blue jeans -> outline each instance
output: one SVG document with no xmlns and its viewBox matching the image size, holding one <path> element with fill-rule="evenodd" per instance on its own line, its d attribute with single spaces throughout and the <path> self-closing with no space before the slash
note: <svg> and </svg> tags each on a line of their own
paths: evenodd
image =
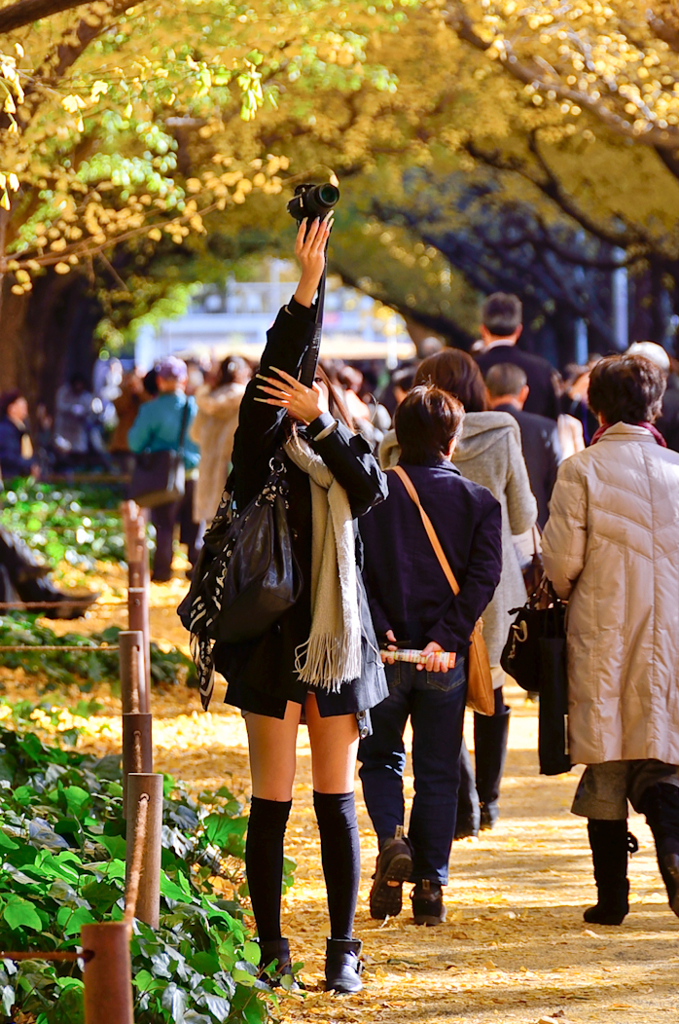
<svg viewBox="0 0 679 1024">
<path fill-rule="evenodd" d="M 385 840 L 394 836 L 397 827 L 404 825 L 403 775 L 406 759 L 403 735 L 407 720 L 411 718 L 413 737 L 412 755 L 415 793 L 411 810 L 408 836 L 413 852 L 412 882 L 427 879 L 442 886 L 448 882 L 448 864 L 455 826 L 460 775 L 459 761 L 467 687 L 465 658 L 459 658 L 455 668 L 446 673 L 418 672 L 415 665 L 400 663 L 385 668 L 391 695 L 371 711 L 373 734 L 360 742 L 358 755 L 365 802 L 381 847 Z"/>
</svg>

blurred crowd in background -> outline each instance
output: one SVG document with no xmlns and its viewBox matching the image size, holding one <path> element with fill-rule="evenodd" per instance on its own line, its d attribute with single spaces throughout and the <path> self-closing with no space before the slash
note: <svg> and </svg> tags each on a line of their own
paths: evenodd
<svg viewBox="0 0 679 1024">
<path fill-rule="evenodd" d="M 192 564 L 204 529 L 216 513 L 228 473 L 240 401 L 257 365 L 233 354 L 221 362 L 167 357 L 146 374 L 136 368 L 126 369 L 118 358 L 97 362 L 91 378 L 76 372 L 56 390 L 53 413 L 41 404 L 29 415 L 28 401 L 19 390 L 0 396 L 0 467 L 4 481 L 19 477 L 51 478 L 92 472 L 114 474 L 126 479 L 133 473 L 136 454 L 178 444 L 181 409 L 187 397 L 190 402 L 188 436 L 185 446 L 187 489 L 180 507 L 153 516 L 161 535 L 157 580 L 170 578 L 172 532 L 177 521 Z M 538 500 L 540 525 L 546 521 L 548 503 L 560 461 L 589 445 L 599 424 L 586 403 L 590 369 L 601 356 L 592 356 L 586 365 L 568 365 L 561 374 L 541 356 L 526 352 L 517 344 L 521 334 L 521 304 L 516 297 L 499 293 L 485 301 L 480 336 L 471 353 L 485 380 L 485 393 L 475 400 L 475 412 L 496 410 L 510 413 L 520 424 L 524 454 L 533 492 Z M 392 426 L 394 411 L 412 386 L 421 362 L 445 348 L 436 338 L 428 338 L 420 348 L 421 357 L 402 362 L 395 370 L 387 370 L 384 361 L 330 361 L 322 364 L 341 395 L 355 427 L 376 450 Z M 679 364 L 658 344 L 642 340 L 629 349 L 650 358 L 668 378 L 662 416 L 656 425 L 671 448 L 679 451 Z M 185 396 L 180 402 L 162 398 L 169 394 Z"/>
</svg>

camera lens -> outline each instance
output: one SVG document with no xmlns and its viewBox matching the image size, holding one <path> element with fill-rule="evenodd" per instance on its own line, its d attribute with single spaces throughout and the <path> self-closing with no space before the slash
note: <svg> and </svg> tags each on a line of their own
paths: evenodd
<svg viewBox="0 0 679 1024">
<path fill-rule="evenodd" d="M 334 207 L 337 203 L 340 196 L 339 189 L 335 186 L 329 183 L 327 183 L 318 187 L 317 195 L 320 203 L 329 208 Z"/>
</svg>

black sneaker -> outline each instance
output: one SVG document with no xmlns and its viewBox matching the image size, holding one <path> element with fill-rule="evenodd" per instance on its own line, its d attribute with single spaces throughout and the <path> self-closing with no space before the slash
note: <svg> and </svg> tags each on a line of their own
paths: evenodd
<svg viewBox="0 0 679 1024">
<path fill-rule="evenodd" d="M 435 926 L 444 922 L 446 918 L 446 911 L 443 901 L 442 887 L 426 878 L 416 883 L 411 896 L 415 925 Z"/>
<path fill-rule="evenodd" d="M 409 844 L 403 837 L 400 826 L 394 838 L 386 840 L 377 858 L 374 879 L 370 894 L 370 911 L 372 919 L 383 920 L 387 917 L 396 917 L 402 910 L 402 884 L 409 880 L 412 870 L 412 856 Z"/>
</svg>

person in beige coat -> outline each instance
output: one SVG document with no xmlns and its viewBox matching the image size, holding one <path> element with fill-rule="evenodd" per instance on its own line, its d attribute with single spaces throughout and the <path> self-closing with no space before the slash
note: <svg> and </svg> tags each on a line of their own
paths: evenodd
<svg viewBox="0 0 679 1024">
<path fill-rule="evenodd" d="M 520 429 L 515 419 L 507 413 L 488 411 L 488 397 L 481 372 L 471 356 L 459 349 L 447 348 L 423 361 L 417 371 L 415 385 L 430 383 L 452 394 L 462 402 L 466 412 L 463 434 L 452 460 L 464 477 L 489 489 L 501 506 L 502 520 L 502 575 L 492 600 L 483 613 L 483 634 L 488 650 L 495 691 L 495 714 L 491 718 L 475 714 L 474 723 L 476 773 L 472 767 L 467 748 L 463 745 L 456 838 L 477 834 L 479 828 L 492 829 L 499 814 L 499 793 L 507 747 L 510 711 L 503 698 L 504 673 L 500 666 L 500 658 L 512 620 L 510 611 L 525 604 L 526 590 L 512 537 L 531 530 L 537 519 L 537 502 L 531 491 L 527 470 L 522 452 Z M 379 451 L 383 468 L 389 468 L 398 461 L 399 451 L 393 431 L 386 435 Z"/>
<path fill-rule="evenodd" d="M 603 359 L 592 369 L 588 402 L 601 423 L 591 447 L 567 460 L 560 469 L 543 538 L 544 567 L 560 597 L 569 601 L 567 621 L 569 746 L 572 762 L 586 765 L 571 809 L 587 819 L 599 903 L 585 912 L 586 922 L 619 925 L 628 911 L 627 844 L 635 845 L 627 830 L 627 803 L 645 815 L 655 838 L 658 860 L 673 911 L 679 916 L 679 600 L 679 455 L 667 449 L 663 438 L 652 425 L 660 410 L 665 384 L 662 372 L 647 358 L 627 355 Z"/>
<path fill-rule="evenodd" d="M 212 387 L 205 385 L 199 388 L 195 394 L 198 411 L 190 431 L 190 435 L 202 452 L 198 478 L 194 494 L 194 521 L 210 523 L 214 517 L 222 497 L 231 459 L 240 405 L 246 386 L 252 375 L 248 364 L 241 357 L 231 356 L 221 364 L 216 381 Z"/>
</svg>

